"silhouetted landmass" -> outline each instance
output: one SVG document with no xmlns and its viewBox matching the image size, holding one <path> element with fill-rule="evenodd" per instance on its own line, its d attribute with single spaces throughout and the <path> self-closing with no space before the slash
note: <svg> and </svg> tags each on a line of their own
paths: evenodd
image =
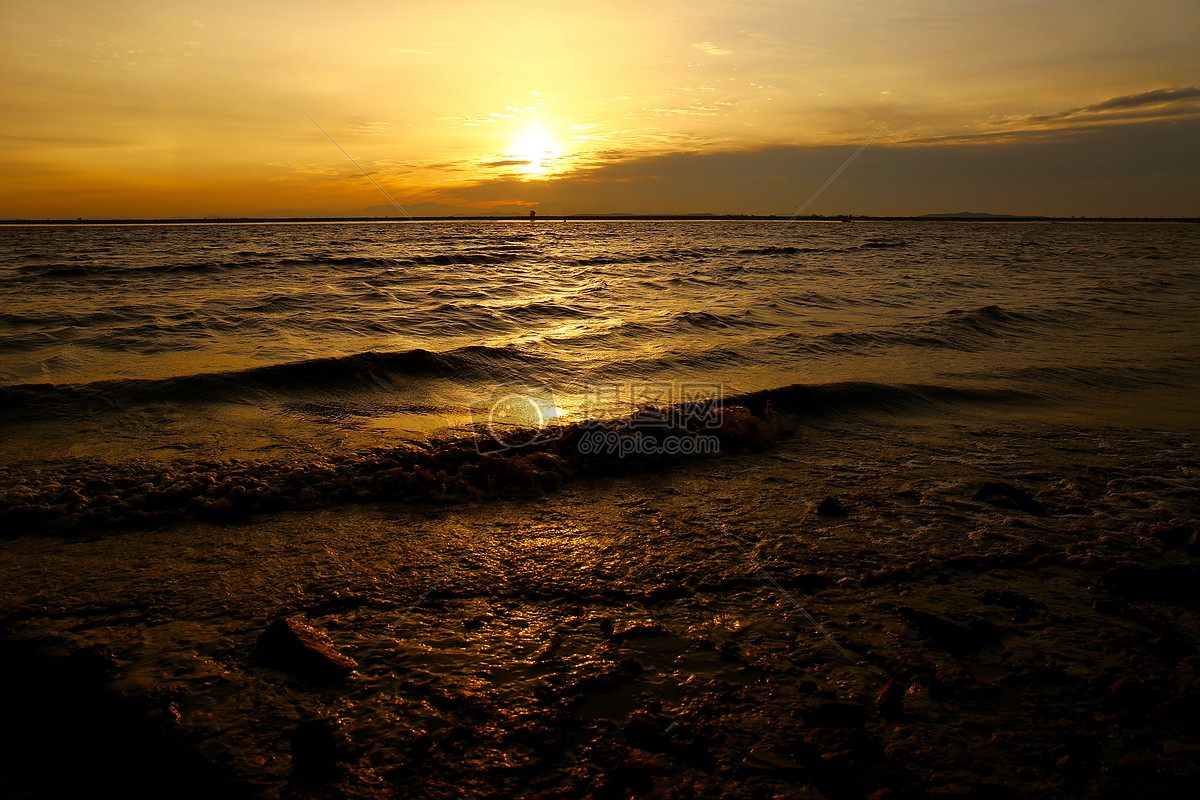
<svg viewBox="0 0 1200 800">
<path fill-rule="evenodd" d="M 1014 215 L 1002 214 L 995 214 L 984 212 L 968 212 L 964 211 L 955 213 L 942 213 L 919 215 L 923 218 L 932 218 L 947 219 L 951 218 L 968 219 L 1012 219 Z"/>
<path fill-rule="evenodd" d="M 867 222 L 877 221 L 888 222 L 1152 222 L 1200 223 L 1200 217 L 1112 217 L 1013 215 L 1003 215 L 978 212 L 958 212 L 954 213 L 912 216 L 806 215 L 801 216 L 777 215 L 693 213 L 689 214 L 634 214 L 616 213 L 594 214 L 538 215 L 536 222 L 570 220 L 603 221 L 686 221 L 705 220 Z M 495 221 L 529 221 L 528 215 L 465 215 L 414 216 L 284 217 L 121 218 L 31 219 L 1 219 L 0 225 L 46 225 L 161 224 L 186 224 L 364 222 Z"/>
</svg>

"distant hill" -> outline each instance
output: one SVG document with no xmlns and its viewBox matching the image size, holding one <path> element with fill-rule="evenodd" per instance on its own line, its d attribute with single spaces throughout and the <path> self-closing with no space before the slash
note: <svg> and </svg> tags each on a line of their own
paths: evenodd
<svg viewBox="0 0 1200 800">
<path fill-rule="evenodd" d="M 397 206 L 385 204 L 356 209 L 321 210 L 315 211 L 273 210 L 259 213 L 252 216 L 266 218 L 293 218 L 316 217 L 320 218 L 341 217 L 364 218 L 373 217 L 390 218 L 403 217 L 407 215 L 415 217 L 480 216 L 502 216 L 527 215 L 529 208 L 525 206 L 509 205 L 485 209 L 428 202 Z"/>
<path fill-rule="evenodd" d="M 399 207 L 387 203 L 355 209 L 344 209 L 308 211 L 281 209 L 266 211 L 249 215 L 256 218 L 368 218 L 372 217 L 387 218 L 402 218 L 406 215 L 414 217 L 526 217 L 530 210 L 535 210 L 539 216 L 586 214 L 613 214 L 613 209 L 602 206 L 573 204 L 569 206 L 560 203 L 508 204 L 485 208 L 452 205 L 433 202 L 412 203 Z"/>
<path fill-rule="evenodd" d="M 1013 218 L 1017 215 L 1003 214 L 995 214 L 983 212 L 964 212 L 948 213 L 924 214 L 917 218 L 967 218 L 971 219 L 994 218 Z"/>
</svg>

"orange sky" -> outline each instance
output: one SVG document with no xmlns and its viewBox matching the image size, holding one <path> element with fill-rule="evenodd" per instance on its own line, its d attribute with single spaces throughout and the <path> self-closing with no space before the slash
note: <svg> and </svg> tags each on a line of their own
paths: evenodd
<svg viewBox="0 0 1200 800">
<path fill-rule="evenodd" d="M 1017 2 L 612 2 L 583 7 L 560 4 L 473 2 L 188 2 L 0 0 L 1 110 L 0 217 L 175 216 L 354 213 L 389 202 L 307 117 L 311 117 L 398 201 L 422 214 L 441 206 L 539 208 L 544 212 L 599 211 L 792 213 L 886 120 L 893 118 L 875 142 L 810 209 L 813 213 L 904 214 L 972 210 L 1000 213 L 1200 215 L 1200 171 L 1193 143 L 1200 124 L 1200 4 L 1193 0 Z"/>
</svg>

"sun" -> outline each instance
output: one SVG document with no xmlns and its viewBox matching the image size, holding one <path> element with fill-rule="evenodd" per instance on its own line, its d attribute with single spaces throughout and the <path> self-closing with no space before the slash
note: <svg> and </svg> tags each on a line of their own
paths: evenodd
<svg viewBox="0 0 1200 800">
<path fill-rule="evenodd" d="M 533 176 L 550 174 L 563 154 L 561 146 L 541 125 L 535 123 L 524 128 L 511 143 L 507 154 L 512 160 L 526 162 L 516 166 L 519 173 Z"/>
</svg>

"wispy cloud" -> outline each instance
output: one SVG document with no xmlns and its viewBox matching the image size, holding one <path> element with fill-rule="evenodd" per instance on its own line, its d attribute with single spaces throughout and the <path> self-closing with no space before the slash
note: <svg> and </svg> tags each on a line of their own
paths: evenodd
<svg viewBox="0 0 1200 800">
<path fill-rule="evenodd" d="M 419 55 L 435 55 L 432 51 L 410 48 L 392 48 L 392 52 L 404 54 Z"/>
<path fill-rule="evenodd" d="M 390 127 L 389 123 L 385 121 L 372 121 L 362 124 L 353 131 L 358 134 L 375 136 L 384 134 L 388 132 Z"/>
<path fill-rule="evenodd" d="M 1094 104 L 1049 114 L 1005 118 L 994 124 L 1006 125 L 1036 123 L 1053 123 L 1057 122 L 1096 119 L 1102 117 L 1127 117 L 1126 111 L 1167 111 L 1168 115 L 1182 107 L 1195 106 L 1200 110 L 1200 87 L 1164 88 L 1116 97 Z"/>
<path fill-rule="evenodd" d="M 1130 108 L 1155 105 L 1170 104 L 1181 101 L 1200 99 L 1200 87 L 1159 89 L 1110 99 L 1101 103 L 1079 109 L 1078 111 L 1095 112 L 1121 108 Z"/>
<path fill-rule="evenodd" d="M 712 42 L 702 41 L 704 42 L 691 43 L 691 47 L 695 48 L 710 55 L 719 56 L 729 55 L 733 51 L 722 48 Z"/>
<path fill-rule="evenodd" d="M 1015 134 L 984 149 L 965 142 L 928 146 L 872 146 L 854 166 L 855 181 L 840 181 L 810 209 L 814 213 L 916 214 L 940 212 L 947 208 L 981 208 L 995 213 L 1100 216 L 1194 216 L 1196 183 L 1200 176 L 1200 157 L 1193 146 L 1200 129 L 1199 118 L 1164 119 L 1132 125 L 1094 125 L 1086 136 L 1078 135 L 1084 126 Z M 660 213 L 724 210 L 778 214 L 790 213 L 853 153 L 853 146 L 787 146 L 758 149 L 705 152 L 701 147 L 676 146 L 667 154 L 648 156 L 640 149 L 603 151 L 588 163 L 551 181 L 532 182 L 506 174 L 454 187 L 455 195 L 472 205 L 496 198 L 532 200 L 572 213 L 590 205 L 602 210 L 637 209 Z M 1115 186 L 1121 191 L 1099 192 L 1097 186 Z M 1141 177 L 1148 172 L 1157 176 L 1151 183 Z"/>
<path fill-rule="evenodd" d="M 72 148 L 95 148 L 118 147 L 125 148 L 139 145 L 140 141 L 135 138 L 107 138 L 97 136 L 93 137 L 77 135 L 42 134 L 38 135 L 21 135 L 2 133 L 0 137 L 0 147 L 36 145 L 51 148 L 57 147 Z"/>
</svg>

